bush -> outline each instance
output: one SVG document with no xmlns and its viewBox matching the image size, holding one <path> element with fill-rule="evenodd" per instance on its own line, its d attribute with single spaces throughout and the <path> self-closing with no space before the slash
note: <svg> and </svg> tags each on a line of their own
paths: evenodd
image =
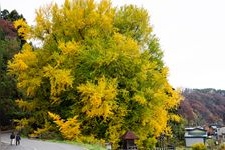
<svg viewBox="0 0 225 150">
<path fill-rule="evenodd" d="M 207 150 L 206 146 L 202 143 L 198 143 L 196 145 L 195 143 L 192 147 L 192 150 Z"/>
<path fill-rule="evenodd" d="M 225 144 L 221 144 L 219 147 L 219 150 L 225 150 Z"/>
<path fill-rule="evenodd" d="M 207 139 L 206 142 L 207 148 L 211 150 L 212 149 L 216 149 L 216 145 L 217 146 L 214 139 Z"/>
</svg>

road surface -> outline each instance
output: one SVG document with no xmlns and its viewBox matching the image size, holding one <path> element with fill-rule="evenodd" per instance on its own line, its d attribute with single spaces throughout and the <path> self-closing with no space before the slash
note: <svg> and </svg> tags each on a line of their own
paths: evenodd
<svg viewBox="0 0 225 150">
<path fill-rule="evenodd" d="M 1 142 L 2 142 L 1 146 L 1 150 L 86 150 L 88 149 L 84 148 L 74 145 L 67 144 L 61 143 L 50 142 L 38 140 L 29 139 L 25 138 L 21 138 L 21 142 L 19 146 L 18 144 L 16 147 L 15 143 L 12 145 L 10 145 L 10 134 L 8 133 L 3 133 L 5 134 L 1 134 Z"/>
</svg>

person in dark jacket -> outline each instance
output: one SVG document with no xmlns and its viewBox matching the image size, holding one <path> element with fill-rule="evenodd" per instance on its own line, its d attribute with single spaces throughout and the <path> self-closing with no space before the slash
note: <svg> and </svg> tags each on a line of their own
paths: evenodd
<svg viewBox="0 0 225 150">
<path fill-rule="evenodd" d="M 16 138 L 16 145 L 19 145 L 20 143 L 21 138 L 19 134 L 20 133 L 17 133 Z"/>
<path fill-rule="evenodd" d="M 13 131 L 10 136 L 10 141 L 11 139 L 10 144 L 12 145 L 14 141 L 15 137 L 15 135 Z"/>
</svg>

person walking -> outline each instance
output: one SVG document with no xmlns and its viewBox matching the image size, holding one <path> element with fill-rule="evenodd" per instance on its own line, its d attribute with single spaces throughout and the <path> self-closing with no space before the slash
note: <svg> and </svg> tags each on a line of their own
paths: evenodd
<svg viewBox="0 0 225 150">
<path fill-rule="evenodd" d="M 15 139 L 15 135 L 13 131 L 10 136 L 10 141 L 11 139 L 10 144 L 12 145 L 13 144 Z"/>
<path fill-rule="evenodd" d="M 21 138 L 19 134 L 20 133 L 17 133 L 16 138 L 16 145 L 19 145 L 20 143 Z"/>
</svg>

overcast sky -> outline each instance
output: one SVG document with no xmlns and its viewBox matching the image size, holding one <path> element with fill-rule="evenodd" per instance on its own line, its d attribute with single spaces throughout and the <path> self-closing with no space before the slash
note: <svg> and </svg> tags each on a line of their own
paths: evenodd
<svg viewBox="0 0 225 150">
<path fill-rule="evenodd" d="M 180 87 L 183 88 L 206 88 L 225 89 L 225 21 L 225 0 L 112 0 L 114 5 L 118 6 L 131 3 L 145 8 L 149 11 L 151 23 L 153 27 L 154 33 L 158 36 L 162 48 L 164 52 L 164 61 L 169 70 L 169 83 L 176 88 Z M 34 15 L 35 9 L 39 8 L 42 5 L 52 2 L 52 0 L 0 0 L 1 9 L 11 10 L 15 9 L 20 13 L 31 23 L 34 19 L 35 13 Z M 61 5 L 64 0 L 53 0 Z"/>
</svg>

